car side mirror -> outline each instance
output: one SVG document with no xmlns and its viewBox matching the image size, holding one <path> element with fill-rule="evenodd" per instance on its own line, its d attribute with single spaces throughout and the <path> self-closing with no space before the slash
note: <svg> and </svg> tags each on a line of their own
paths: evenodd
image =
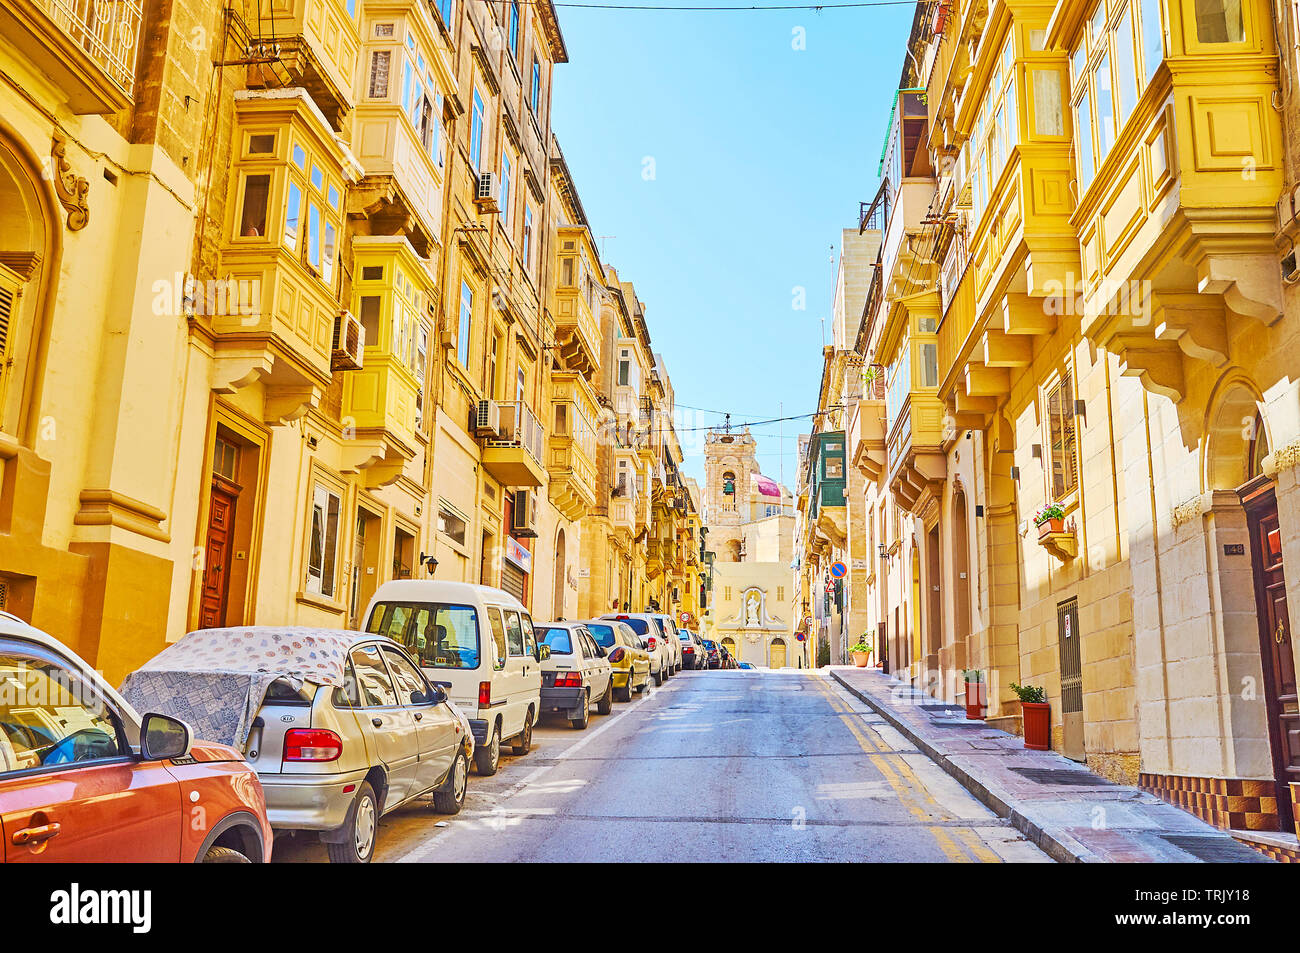
<svg viewBox="0 0 1300 953">
<path fill-rule="evenodd" d="M 447 693 L 445 689 L 438 685 L 432 685 L 427 692 L 414 692 L 411 699 L 413 704 L 428 704 L 435 705 L 442 704 L 447 701 Z"/>
<path fill-rule="evenodd" d="M 192 741 L 192 731 L 189 725 L 178 719 L 159 713 L 148 713 L 143 720 L 140 735 L 140 743 L 141 755 L 144 760 L 165 760 L 185 757 L 190 752 Z"/>
<path fill-rule="evenodd" d="M 542 644 L 537 646 L 536 659 L 539 662 L 547 660 L 551 657 L 551 651 L 549 645 Z"/>
</svg>

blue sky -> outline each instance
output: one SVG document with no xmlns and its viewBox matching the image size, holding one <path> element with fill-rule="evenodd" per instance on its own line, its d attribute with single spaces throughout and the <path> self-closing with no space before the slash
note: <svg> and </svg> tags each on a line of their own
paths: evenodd
<svg viewBox="0 0 1300 953">
<path fill-rule="evenodd" d="M 571 62 L 555 68 L 552 124 L 575 179 L 595 236 L 602 236 L 603 256 L 645 301 L 653 346 L 663 354 L 680 405 L 732 411 L 733 423 L 815 410 L 821 368 L 822 318 L 829 318 L 840 229 L 856 225 L 858 202 L 872 198 L 888 112 L 898 82 L 912 5 L 847 10 L 734 13 L 583 10 L 563 6 L 559 12 Z M 784 442 L 776 425 L 755 428 L 763 472 L 780 478 L 794 486 L 796 434 L 808 430 L 808 419 L 784 423 Z M 702 478 L 701 434 L 680 431 L 721 421 L 717 414 L 681 410 L 677 424 L 689 474 Z M 806 310 L 794 310 L 794 288 L 806 288 Z M 792 49 L 797 27 L 803 27 L 805 50 Z M 647 156 L 653 160 L 653 179 L 642 177 Z"/>
</svg>

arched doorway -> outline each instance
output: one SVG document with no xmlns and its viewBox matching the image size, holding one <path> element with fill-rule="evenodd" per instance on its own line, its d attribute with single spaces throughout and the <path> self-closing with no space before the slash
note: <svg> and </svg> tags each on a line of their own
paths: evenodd
<svg viewBox="0 0 1300 953">
<path fill-rule="evenodd" d="M 1279 828 L 1285 832 L 1294 828 L 1294 818 L 1290 797 L 1289 781 L 1300 774 L 1300 715 L 1297 711 L 1297 678 L 1293 628 L 1288 614 L 1282 531 L 1274 482 L 1263 470 L 1262 462 L 1269 452 L 1270 440 L 1258 393 L 1244 381 L 1234 381 L 1224 390 L 1207 431 L 1204 479 L 1208 490 L 1234 490 L 1245 512 L 1247 547 L 1250 556 L 1253 599 L 1241 592 L 1242 605 L 1228 605 L 1234 596 L 1231 586 L 1226 586 L 1224 611 L 1255 611 L 1257 643 L 1250 645 L 1228 633 L 1227 652 L 1259 652 L 1263 685 L 1264 711 L 1274 778 Z M 1225 539 L 1232 528 L 1225 527 Z"/>
<path fill-rule="evenodd" d="M 781 637 L 776 637 L 771 640 L 769 655 L 769 667 L 772 669 L 781 669 L 785 667 L 786 663 L 786 643 Z"/>
<path fill-rule="evenodd" d="M 721 639 L 721 644 L 728 652 L 733 659 L 738 663 L 740 660 L 735 640 L 728 636 Z"/>
<path fill-rule="evenodd" d="M 562 526 L 557 532 L 554 559 L 554 576 L 552 620 L 560 620 L 564 618 L 564 609 L 566 576 L 566 538 Z"/>
</svg>

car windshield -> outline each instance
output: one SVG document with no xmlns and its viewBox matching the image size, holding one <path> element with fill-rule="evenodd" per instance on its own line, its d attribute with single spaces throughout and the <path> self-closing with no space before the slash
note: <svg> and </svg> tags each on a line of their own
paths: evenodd
<svg viewBox="0 0 1300 953">
<path fill-rule="evenodd" d="M 417 657 L 422 668 L 477 669 L 480 658 L 480 640 L 477 612 L 473 606 L 451 604 L 380 602 L 375 605 L 368 620 L 367 631 L 388 637 L 401 644 Z"/>
<path fill-rule="evenodd" d="M 536 632 L 542 644 L 548 646 L 552 655 L 561 654 L 567 655 L 572 654 L 572 643 L 569 630 L 557 627 L 537 627 Z"/>
<path fill-rule="evenodd" d="M 597 643 L 603 647 L 608 648 L 613 647 L 616 641 L 614 631 L 612 626 L 595 623 L 585 623 L 585 626 Z"/>
</svg>

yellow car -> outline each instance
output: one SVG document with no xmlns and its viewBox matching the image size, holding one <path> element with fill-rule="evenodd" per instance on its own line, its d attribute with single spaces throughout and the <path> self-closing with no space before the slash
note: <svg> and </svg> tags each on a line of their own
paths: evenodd
<svg viewBox="0 0 1300 953">
<path fill-rule="evenodd" d="M 651 662 L 650 654 L 635 631 L 624 623 L 613 620 L 601 620 L 582 623 L 599 645 L 604 648 L 613 671 L 612 677 L 615 699 L 621 701 L 630 701 L 634 692 L 639 693 L 645 691 L 650 682 Z"/>
</svg>

